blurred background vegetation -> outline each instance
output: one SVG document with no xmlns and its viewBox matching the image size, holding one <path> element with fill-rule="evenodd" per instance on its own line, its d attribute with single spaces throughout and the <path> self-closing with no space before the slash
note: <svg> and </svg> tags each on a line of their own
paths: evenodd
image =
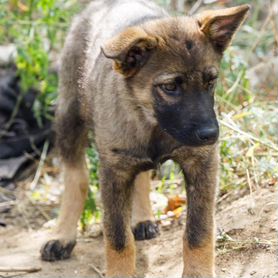
<svg viewBox="0 0 278 278">
<path fill-rule="evenodd" d="M 277 69 L 277 45 L 278 41 L 277 24 L 277 4 L 273 1 L 264 1 L 260 0 L 248 1 L 243 0 L 227 1 L 184 1 L 156 0 L 174 15 L 192 14 L 203 9 L 231 6 L 244 3 L 252 4 L 252 11 L 247 21 L 237 35 L 232 45 L 225 54 L 222 64 L 222 70 L 216 93 L 218 115 L 221 126 L 221 136 L 220 140 L 221 160 L 220 198 L 226 198 L 230 195 L 241 192 L 251 192 L 260 187 L 277 183 L 277 146 L 276 142 L 277 132 L 277 76 L 274 77 L 273 67 Z M 0 0 L 0 45 L 14 44 L 16 49 L 15 64 L 20 81 L 23 95 L 31 88 L 35 88 L 39 92 L 32 108 L 34 114 L 39 125 L 43 125 L 42 118 L 53 119 L 53 109 L 56 104 L 58 80 L 57 72 L 59 55 L 73 15 L 82 9 L 85 1 L 66 0 Z M 93 147 L 88 149 L 88 163 L 90 171 L 90 190 L 84 212 L 81 221 L 81 225 L 84 230 L 88 223 L 100 221 L 100 210 L 98 200 L 99 189 L 98 172 L 98 157 Z M 169 196 L 184 195 L 183 187 L 179 186 L 181 182 L 181 174 L 177 166 L 168 161 L 156 174 L 154 178 L 153 187 L 155 194 L 152 201 L 157 202 L 162 194 Z M 52 174 L 40 172 L 40 180 L 41 186 L 32 187 L 28 193 L 33 202 L 42 203 L 51 200 L 49 193 L 49 184 L 53 182 L 57 174 Z M 158 218 L 164 213 L 158 203 L 156 214 Z"/>
</svg>

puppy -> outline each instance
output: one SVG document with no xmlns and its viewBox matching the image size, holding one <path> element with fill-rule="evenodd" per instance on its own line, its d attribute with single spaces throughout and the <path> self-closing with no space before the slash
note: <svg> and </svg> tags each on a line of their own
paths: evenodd
<svg viewBox="0 0 278 278">
<path fill-rule="evenodd" d="M 56 119 L 57 147 L 63 160 L 65 189 L 60 216 L 54 235 L 41 249 L 42 259 L 50 261 L 68 258 L 75 244 L 77 223 L 83 208 L 88 186 L 88 172 L 85 160 L 85 150 L 88 139 L 88 132 L 92 132 L 100 160 L 100 170 L 101 190 L 104 212 L 103 220 L 108 277 L 132 277 L 136 274 L 134 237 L 131 228 L 132 224 L 140 228 L 139 239 L 153 238 L 157 232 L 154 225 L 149 200 L 149 175 L 147 171 L 168 159 L 177 161 L 184 173 L 188 203 L 185 233 L 183 239 L 184 268 L 182 277 L 214 277 L 214 250 L 215 244 L 214 229 L 215 197 L 218 175 L 218 151 L 217 144 L 219 129 L 214 109 L 214 92 L 221 59 L 235 32 L 244 20 L 249 9 L 248 5 L 203 12 L 193 17 L 170 17 L 167 13 L 150 1 L 146 0 L 107 0 L 103 1 L 95 0 L 74 21 L 66 41 L 62 56 L 62 64 L 60 72 L 60 92 Z"/>
</svg>

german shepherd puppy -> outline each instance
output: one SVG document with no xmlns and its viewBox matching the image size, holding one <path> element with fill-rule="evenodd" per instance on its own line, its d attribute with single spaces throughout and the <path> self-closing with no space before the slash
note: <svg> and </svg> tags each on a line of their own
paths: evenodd
<svg viewBox="0 0 278 278">
<path fill-rule="evenodd" d="M 104 212 L 103 220 L 107 267 L 106 276 L 111 277 L 132 277 L 136 274 L 134 237 L 131 226 L 135 226 L 135 234 L 139 239 L 152 238 L 157 232 L 153 223 L 149 199 L 149 180 L 148 171 L 168 159 L 172 159 L 180 165 L 185 177 L 188 202 L 186 224 L 186 228 L 183 239 L 184 268 L 182 277 L 214 277 L 214 249 L 215 245 L 214 230 L 215 199 L 218 175 L 218 151 L 217 144 L 219 129 L 214 109 L 214 90 L 218 75 L 220 61 L 235 32 L 244 20 L 249 9 L 248 5 L 203 12 L 193 17 L 171 17 L 164 11 L 149 0 L 97 0 L 92 2 L 84 12 L 75 19 L 66 41 L 63 53 L 60 74 L 60 95 L 56 118 L 57 144 L 64 164 L 64 180 L 66 187 L 63 197 L 61 211 L 57 227 L 52 237 L 41 249 L 42 260 L 51 261 L 68 258 L 75 244 L 77 223 L 83 208 L 88 186 L 88 173 L 85 160 L 88 132 L 92 131 L 100 159 L 100 171 L 101 189 Z"/>
</svg>

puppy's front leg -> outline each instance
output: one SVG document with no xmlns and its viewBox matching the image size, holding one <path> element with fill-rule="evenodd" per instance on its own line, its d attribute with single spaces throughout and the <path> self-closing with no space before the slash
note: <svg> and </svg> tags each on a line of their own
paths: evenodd
<svg viewBox="0 0 278 278">
<path fill-rule="evenodd" d="M 214 251 L 215 247 L 215 222 L 214 218 L 215 210 L 215 195 L 217 183 L 218 153 L 215 149 L 213 149 L 207 153 L 201 155 L 190 166 L 186 165 L 182 165 L 186 181 L 187 200 L 188 200 L 186 227 L 184 238 L 184 245 L 183 249 L 184 257 L 184 266 L 183 277 L 204 277 L 206 278 L 215 277 L 214 263 L 215 257 Z"/>
<path fill-rule="evenodd" d="M 107 269 L 106 276 L 111 277 L 133 277 L 135 274 L 135 251 L 134 238 L 131 229 L 131 209 L 134 178 L 131 174 L 106 166 L 100 168 L 102 192 L 102 198 L 104 209 L 104 230 L 106 249 L 106 257 Z"/>
</svg>

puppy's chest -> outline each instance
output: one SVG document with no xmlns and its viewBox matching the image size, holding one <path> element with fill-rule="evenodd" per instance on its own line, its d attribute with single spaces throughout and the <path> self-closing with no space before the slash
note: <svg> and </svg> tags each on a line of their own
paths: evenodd
<svg viewBox="0 0 278 278">
<path fill-rule="evenodd" d="M 162 163 L 168 159 L 171 159 L 173 151 L 181 145 L 169 135 L 161 130 L 162 129 L 158 128 L 153 131 L 153 132 L 150 140 L 148 145 L 147 152 L 148 155 L 155 165 L 157 165 L 160 163 Z"/>
<path fill-rule="evenodd" d="M 117 147 L 110 149 L 113 153 L 118 159 L 116 161 L 120 162 L 121 166 L 122 167 L 135 170 L 137 172 L 145 171 L 156 168 L 162 163 L 167 160 L 172 158 L 172 153 L 175 149 L 179 147 L 177 143 L 176 143 L 170 138 L 169 140 L 168 136 L 164 137 L 156 133 L 150 140 L 147 144 L 142 145 L 136 144 L 135 140 L 133 146 L 126 147 L 120 148 L 122 147 Z M 123 161 L 125 162 L 123 166 Z"/>
</svg>

